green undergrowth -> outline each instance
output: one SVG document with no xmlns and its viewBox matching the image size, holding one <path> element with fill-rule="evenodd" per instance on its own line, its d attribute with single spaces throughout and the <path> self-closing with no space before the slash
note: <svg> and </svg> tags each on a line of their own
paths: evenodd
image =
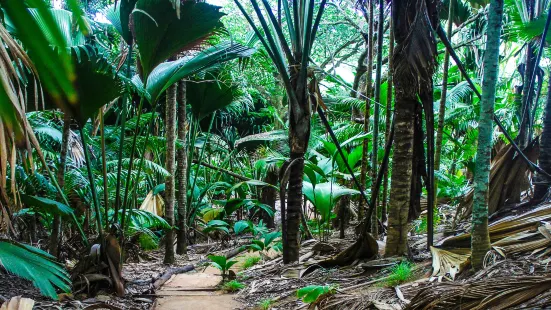
<svg viewBox="0 0 551 310">
<path fill-rule="evenodd" d="M 271 308 L 273 303 L 274 303 L 273 299 L 269 298 L 261 301 L 258 306 L 259 306 L 259 309 L 263 310 L 267 310 Z"/>
<path fill-rule="evenodd" d="M 389 287 L 393 287 L 404 283 L 409 281 L 413 279 L 414 275 L 413 270 L 414 264 L 407 261 L 403 261 L 398 264 L 390 268 L 390 273 L 386 280 L 384 281 L 383 285 Z"/>
<path fill-rule="evenodd" d="M 252 267 L 257 264 L 257 263 L 261 261 L 261 257 L 259 256 L 249 256 L 251 257 L 247 257 L 242 266 L 242 267 L 244 270 Z"/>
<path fill-rule="evenodd" d="M 235 292 L 240 290 L 246 287 L 246 285 L 236 280 L 232 280 L 227 282 L 222 285 L 222 290 L 229 292 Z"/>
</svg>

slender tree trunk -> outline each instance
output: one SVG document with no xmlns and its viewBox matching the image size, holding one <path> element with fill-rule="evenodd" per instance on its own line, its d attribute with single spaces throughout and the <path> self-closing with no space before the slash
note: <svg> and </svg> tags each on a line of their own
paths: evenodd
<svg viewBox="0 0 551 310">
<path fill-rule="evenodd" d="M 493 122 L 493 117 L 497 82 L 499 67 L 499 51 L 501 30 L 503 13 L 503 0 L 491 0 L 488 15 L 486 49 L 483 60 L 483 71 L 482 94 L 479 124 L 479 131 L 474 182 L 474 194 L 473 201 L 471 242 L 472 258 L 472 265 L 475 270 L 482 268 L 485 255 L 490 249 L 490 241 L 488 229 L 488 207 L 489 185 L 490 165 L 492 144 Z"/>
<path fill-rule="evenodd" d="M 548 90 L 546 102 L 544 109 L 543 122 L 543 130 L 540 139 L 540 151 L 538 161 L 539 166 L 545 171 L 547 172 L 551 171 L 551 73 L 549 73 L 550 79 L 548 83 Z M 536 185 L 535 186 L 534 195 L 533 199 L 539 200 L 545 197 L 549 190 L 549 187 L 547 178 L 541 175 L 537 174 L 535 180 Z"/>
<path fill-rule="evenodd" d="M 68 113 L 64 113 L 63 127 L 62 136 L 61 148 L 60 153 L 60 158 L 56 177 L 59 185 L 62 190 L 64 187 L 66 163 L 67 154 L 69 146 L 70 138 L 70 128 L 71 118 Z M 54 256 L 59 257 L 59 244 L 61 237 L 61 219 L 60 215 L 54 215 L 54 219 L 53 224 L 52 233 L 50 238 L 49 249 L 50 254 Z"/>
<path fill-rule="evenodd" d="M 178 224 L 177 247 L 176 252 L 181 255 L 187 253 L 187 205 L 187 162 L 188 164 L 187 155 L 187 144 L 186 137 L 187 121 L 186 108 L 187 104 L 186 97 L 186 82 L 182 80 L 178 84 L 178 108 L 177 112 L 178 116 L 178 138 L 183 146 L 177 152 L 177 182 L 179 187 L 177 193 L 178 217 Z"/>
<path fill-rule="evenodd" d="M 367 67 L 365 75 L 365 89 L 364 93 L 366 105 L 365 108 L 363 130 L 365 134 L 369 131 L 370 109 L 371 104 L 370 103 L 372 91 L 372 77 L 374 46 L 373 42 L 374 26 L 374 10 L 372 2 L 368 0 L 369 10 L 368 46 Z M 360 172 L 360 182 L 363 191 L 365 191 L 368 172 L 369 168 L 368 157 L 368 140 L 363 138 L 362 147 L 362 156 Z M 363 220 L 365 209 L 365 202 L 360 198 L 359 207 L 359 218 Z"/>
<path fill-rule="evenodd" d="M 174 224 L 175 187 L 175 165 L 176 115 L 176 109 L 177 103 L 176 101 L 177 85 L 173 85 L 166 90 L 166 103 L 165 110 L 166 114 L 165 121 L 165 131 L 167 144 L 166 155 L 166 169 L 170 175 L 166 179 L 166 183 L 165 195 L 166 199 L 165 208 L 165 217 L 169 225 L 173 228 Z M 175 260 L 174 254 L 174 231 L 171 227 L 166 234 L 166 247 L 164 261 L 165 264 L 173 264 Z"/>
<path fill-rule="evenodd" d="M 440 101 L 439 111 L 438 118 L 438 124 L 436 136 L 435 155 L 435 162 L 434 167 L 435 171 L 439 171 L 440 167 L 442 147 L 443 135 L 444 124 L 445 118 L 445 111 L 447 95 L 448 75 L 450 59 L 450 55 L 447 49 L 446 49 L 444 58 L 443 69 L 442 91 Z M 449 0 L 449 6 L 448 19 L 447 30 L 446 30 L 450 40 L 451 40 L 452 29 L 453 25 L 453 20 L 455 1 L 453 0 Z M 437 197 L 438 181 L 436 178 L 435 183 L 435 190 L 433 191 Z"/>
<path fill-rule="evenodd" d="M 283 262 L 286 264 L 299 261 L 301 212 L 303 195 L 302 190 L 304 170 L 304 156 L 307 150 L 310 133 L 311 119 L 310 104 L 307 96 L 306 81 L 299 81 L 300 71 L 295 70 L 302 64 L 296 64 L 290 68 L 291 73 L 291 82 L 296 98 L 296 103 L 289 103 L 289 135 L 290 157 L 291 164 L 288 187 L 288 198 L 286 206 L 286 218 L 281 220 L 285 222 L 286 228 L 284 237 Z"/>
<path fill-rule="evenodd" d="M 377 175 L 379 135 L 379 126 L 380 108 L 379 104 L 381 100 L 381 87 L 383 40 L 384 35 L 383 31 L 384 21 L 384 7 L 385 5 L 384 0 L 379 0 L 377 40 L 377 60 L 375 84 L 374 102 L 374 114 L 372 148 L 372 153 L 371 174 L 373 182 L 372 183 L 372 192 L 376 191 L 375 190 Z M 374 236 L 378 236 L 378 200 L 373 201 L 376 210 L 372 213 L 371 228 L 371 232 Z"/>
<path fill-rule="evenodd" d="M 549 74 L 550 80 L 548 83 L 548 89 L 547 98 L 544 110 L 543 123 L 543 130 L 540 139 L 540 151 L 538 161 L 539 166 L 546 172 L 551 172 L 551 74 Z M 549 189 L 548 180 L 543 176 L 537 175 L 534 195 L 534 199 L 538 200 L 543 198 L 548 193 Z"/>
<path fill-rule="evenodd" d="M 526 44 L 525 54 L 525 68 L 522 93 L 522 103 L 519 111 L 521 119 L 520 121 L 521 125 L 519 129 L 518 142 L 519 147 L 523 149 L 527 146 L 531 139 L 529 135 L 531 122 L 531 109 L 532 101 L 528 102 L 530 83 L 530 81 L 535 68 L 536 49 L 532 40 Z M 525 0 L 527 7 L 529 16 L 529 20 L 533 20 L 534 16 L 534 0 Z M 520 191 L 515 195 L 518 195 L 518 200 L 520 200 Z"/>
<path fill-rule="evenodd" d="M 391 116 L 393 93 L 393 64 L 392 57 L 389 57 L 388 66 L 387 93 L 386 117 L 385 124 L 385 133 L 386 141 L 388 141 L 391 129 Z M 384 173 L 383 186 L 381 209 L 381 213 L 382 215 L 381 219 L 383 223 L 387 221 L 387 204 L 388 188 L 389 184 L 388 179 L 388 173 L 389 169 L 387 168 Z M 394 41 L 393 24 L 392 17 L 389 21 L 390 24 L 389 29 L 389 55 L 393 55 L 394 51 Z"/>
</svg>

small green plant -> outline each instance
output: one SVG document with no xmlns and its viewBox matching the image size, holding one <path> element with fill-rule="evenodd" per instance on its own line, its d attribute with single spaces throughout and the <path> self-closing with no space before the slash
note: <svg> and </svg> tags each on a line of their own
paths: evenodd
<svg viewBox="0 0 551 310">
<path fill-rule="evenodd" d="M 158 240 L 154 237 L 149 234 L 140 234 L 138 238 L 138 242 L 141 248 L 146 251 L 154 250 L 158 248 Z"/>
<path fill-rule="evenodd" d="M 222 288 L 224 291 L 231 292 L 235 292 L 240 290 L 244 288 L 245 286 L 246 285 L 236 280 L 232 280 L 223 284 Z"/>
<path fill-rule="evenodd" d="M 222 277 L 225 278 L 227 273 L 232 266 L 238 262 L 234 260 L 229 260 L 224 256 L 209 255 L 208 257 L 211 261 L 212 262 L 210 264 L 214 267 L 218 269 L 222 272 Z"/>
<path fill-rule="evenodd" d="M 270 309 L 274 301 L 270 298 L 262 300 L 259 304 L 259 306 L 261 310 L 266 310 Z"/>
<path fill-rule="evenodd" d="M 204 227 L 203 232 L 206 233 L 213 231 L 220 231 L 229 234 L 229 225 L 227 222 L 220 220 L 210 220 Z"/>
<path fill-rule="evenodd" d="M 251 221 L 248 221 L 242 220 L 235 223 L 233 229 L 236 236 L 237 236 L 251 229 L 252 225 L 253 225 Z"/>
<path fill-rule="evenodd" d="M 327 285 L 323 286 L 317 285 L 311 285 L 300 289 L 297 292 L 297 296 L 305 303 L 314 303 L 318 301 L 322 298 L 335 293 L 337 287 L 333 285 Z"/>
<path fill-rule="evenodd" d="M 260 251 L 267 251 L 271 249 L 273 249 L 277 251 L 281 251 L 282 250 L 282 246 L 281 242 L 274 242 L 275 239 L 281 236 L 281 232 L 277 231 L 269 233 L 263 235 L 262 238 L 264 240 L 260 240 L 254 239 L 252 240 L 250 245 L 244 246 L 247 248 L 251 251 L 255 252 Z"/>
<path fill-rule="evenodd" d="M 252 267 L 258 263 L 261 259 L 261 257 L 259 256 L 250 256 L 244 261 L 243 265 L 243 269 L 247 269 Z"/>
<path fill-rule="evenodd" d="M 386 286 L 396 286 L 405 282 L 411 279 L 413 275 L 413 264 L 407 261 L 403 261 L 398 264 L 390 268 L 391 273 L 386 281 Z"/>
</svg>

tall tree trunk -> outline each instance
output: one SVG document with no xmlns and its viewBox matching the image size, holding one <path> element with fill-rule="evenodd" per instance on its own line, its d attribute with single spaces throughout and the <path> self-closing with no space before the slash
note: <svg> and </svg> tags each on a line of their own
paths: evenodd
<svg viewBox="0 0 551 310">
<path fill-rule="evenodd" d="M 450 54 L 446 48 L 444 59 L 443 68 L 442 87 L 442 91 L 440 101 L 439 111 L 438 118 L 438 124 L 436 136 L 435 155 L 435 162 L 434 167 L 435 171 L 439 171 L 440 167 L 442 147 L 443 135 L 444 124 L 445 118 L 445 111 L 447 95 L 448 75 L 450 59 Z M 448 20 L 447 29 L 446 31 L 450 40 L 452 32 L 455 0 L 450 0 L 449 3 Z M 437 196 L 438 182 L 436 179 L 435 181 L 435 188 L 434 192 Z"/>
<path fill-rule="evenodd" d="M 408 246 L 407 242 L 409 209 L 418 205 L 419 195 L 419 170 L 424 162 L 422 156 L 423 138 L 421 122 L 421 104 L 418 99 L 421 98 L 425 110 L 432 109 L 432 100 L 427 100 L 432 94 L 432 76 L 434 71 L 437 52 L 432 27 L 437 21 L 436 2 L 421 0 L 394 0 L 392 4 L 392 19 L 396 45 L 393 55 L 393 80 L 395 84 L 395 131 L 393 165 L 389 206 L 388 234 L 385 252 L 385 256 L 406 255 L 408 251 Z"/>
<path fill-rule="evenodd" d="M 165 110 L 166 114 L 165 121 L 165 132 L 167 144 L 166 155 L 166 161 L 165 165 L 169 175 L 166 179 L 165 195 L 166 199 L 165 208 L 165 217 L 170 227 L 174 226 L 175 185 L 175 165 L 176 115 L 176 108 L 177 104 L 176 100 L 177 86 L 176 84 L 167 89 L 166 94 L 166 103 Z M 173 264 L 175 259 L 174 246 L 174 230 L 171 228 L 166 232 L 166 245 L 164 261 L 165 264 Z"/>
<path fill-rule="evenodd" d="M 374 48 L 373 40 L 374 28 L 374 10 L 372 2 L 368 0 L 369 10 L 368 46 L 367 67 L 365 75 L 365 89 L 364 93 L 366 105 L 365 108 L 363 130 L 365 134 L 369 131 L 370 113 L 370 103 L 372 91 L 372 76 Z M 362 147 L 362 156 L 360 172 L 360 183 L 364 192 L 366 188 L 366 184 L 369 166 L 368 159 L 368 140 L 363 138 Z M 363 199 L 360 199 L 359 204 L 359 218 L 363 220 L 365 209 L 365 203 Z"/>
<path fill-rule="evenodd" d="M 385 256 L 402 255 L 407 254 L 408 217 L 410 204 L 412 177 L 412 166 L 414 127 L 414 117 L 415 107 L 418 103 L 416 100 L 406 97 L 400 89 L 400 81 L 395 77 L 396 84 L 395 115 L 395 132 L 393 162 L 393 169 L 391 181 L 388 222 L 388 233 L 385 251 Z"/>
<path fill-rule="evenodd" d="M 176 253 L 181 255 L 187 253 L 187 205 L 187 162 L 187 150 L 188 152 L 186 137 L 187 121 L 186 108 L 187 104 L 186 95 L 186 82 L 183 80 L 178 83 L 177 97 L 178 105 L 177 115 L 178 119 L 178 138 L 183 146 L 177 152 L 177 177 L 178 189 L 177 194 L 178 216 L 178 225 L 177 246 Z"/>
<path fill-rule="evenodd" d="M 70 128 L 71 118 L 68 113 L 64 113 L 63 127 L 62 136 L 61 148 L 60 153 L 60 158 L 56 175 L 58 183 L 61 189 L 65 188 L 64 187 L 66 163 L 67 154 L 69 146 L 70 138 Z M 60 215 L 54 215 L 53 227 L 52 228 L 52 233 L 50 237 L 49 250 L 50 254 L 54 256 L 59 257 L 59 243 L 61 240 L 61 219 Z"/>
<path fill-rule="evenodd" d="M 536 52 L 535 54 L 536 49 L 533 41 L 529 41 L 526 45 L 525 54 L 525 60 L 522 96 L 522 103 L 519 110 L 520 116 L 520 124 L 518 139 L 518 144 L 521 149 L 523 149 L 527 146 L 531 139 L 529 135 L 531 123 L 531 110 L 532 100 L 528 101 L 528 97 L 535 98 L 529 94 L 530 85 L 530 81 L 535 68 Z M 535 11 L 534 0 L 525 0 L 527 7 L 529 16 L 529 20 L 533 20 Z M 520 201 L 520 190 L 517 194 Z M 535 91 L 533 87 L 532 92 Z"/>
<path fill-rule="evenodd" d="M 372 154 L 371 173 L 373 182 L 372 183 L 372 192 L 376 191 L 375 190 L 377 175 L 379 134 L 379 123 L 380 109 L 379 105 L 381 97 L 381 85 L 383 42 L 384 32 L 383 34 L 384 24 L 384 8 L 385 4 L 383 0 L 379 0 L 378 16 L 377 45 L 377 60 L 374 97 L 374 114 L 372 148 Z M 378 200 L 373 201 L 375 210 L 372 214 L 371 226 L 371 232 L 374 236 L 378 236 Z"/>
<path fill-rule="evenodd" d="M 501 30 L 503 13 L 503 0 L 491 0 L 489 10 L 486 30 L 487 34 L 486 49 L 483 60 L 483 71 L 482 94 L 479 124 L 479 130 L 476 163 L 476 167 L 474 179 L 474 194 L 473 201 L 471 242 L 472 258 L 472 265 L 475 270 L 483 268 L 483 261 L 486 254 L 490 249 L 490 241 L 488 229 L 488 207 L 489 185 L 490 165 L 492 145 L 493 121 L 494 108 L 499 65 L 499 51 Z"/>
<path fill-rule="evenodd" d="M 303 194 L 302 190 L 304 170 L 304 156 L 307 150 L 310 133 L 310 122 L 311 118 L 310 105 L 307 95 L 306 80 L 299 81 L 301 76 L 300 71 L 295 69 L 302 64 L 296 64 L 290 68 L 291 73 L 291 82 L 296 98 L 296 103 L 290 102 L 289 107 L 289 134 L 290 160 L 291 164 L 288 187 L 288 200 L 286 206 L 284 222 L 286 226 L 284 238 L 283 261 L 286 264 L 299 261 L 301 211 Z"/>
<path fill-rule="evenodd" d="M 387 92 L 386 118 L 385 123 L 385 133 L 386 141 L 388 141 L 391 129 L 391 116 L 393 93 L 393 64 L 392 57 L 389 57 L 388 64 Z M 388 179 L 388 173 L 389 169 L 387 168 L 384 173 L 383 184 L 382 200 L 381 207 L 381 219 L 384 224 L 387 220 L 387 204 L 388 188 L 389 184 Z M 394 41 L 393 24 L 392 17 L 389 21 L 389 55 L 393 56 L 394 50 Z"/>
<path fill-rule="evenodd" d="M 540 137 L 540 151 L 538 161 L 539 166 L 546 172 L 551 172 L 551 74 L 549 74 L 550 80 L 548 83 L 548 89 L 547 98 L 544 110 L 543 123 L 543 129 L 542 133 Z M 539 200 L 543 198 L 548 193 L 549 189 L 549 180 L 545 177 L 538 174 L 535 179 L 536 183 L 534 193 L 534 199 Z"/>
</svg>

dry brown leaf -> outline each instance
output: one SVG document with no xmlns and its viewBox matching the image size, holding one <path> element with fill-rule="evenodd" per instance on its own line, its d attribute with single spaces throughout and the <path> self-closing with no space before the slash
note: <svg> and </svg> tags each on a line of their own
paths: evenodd
<svg viewBox="0 0 551 310">
<path fill-rule="evenodd" d="M 0 308 L 0 310 L 32 310 L 34 306 L 35 302 L 34 300 L 27 298 L 23 298 L 20 296 L 16 296 L 5 302 L 4 303 Z"/>
<path fill-rule="evenodd" d="M 433 270 L 432 277 L 444 277 L 449 274 L 452 280 L 456 278 L 454 277 L 461 272 L 465 266 L 469 264 L 471 254 L 470 249 L 455 249 L 448 251 L 432 247 L 431 246 L 431 252 L 433 260 Z"/>
</svg>

